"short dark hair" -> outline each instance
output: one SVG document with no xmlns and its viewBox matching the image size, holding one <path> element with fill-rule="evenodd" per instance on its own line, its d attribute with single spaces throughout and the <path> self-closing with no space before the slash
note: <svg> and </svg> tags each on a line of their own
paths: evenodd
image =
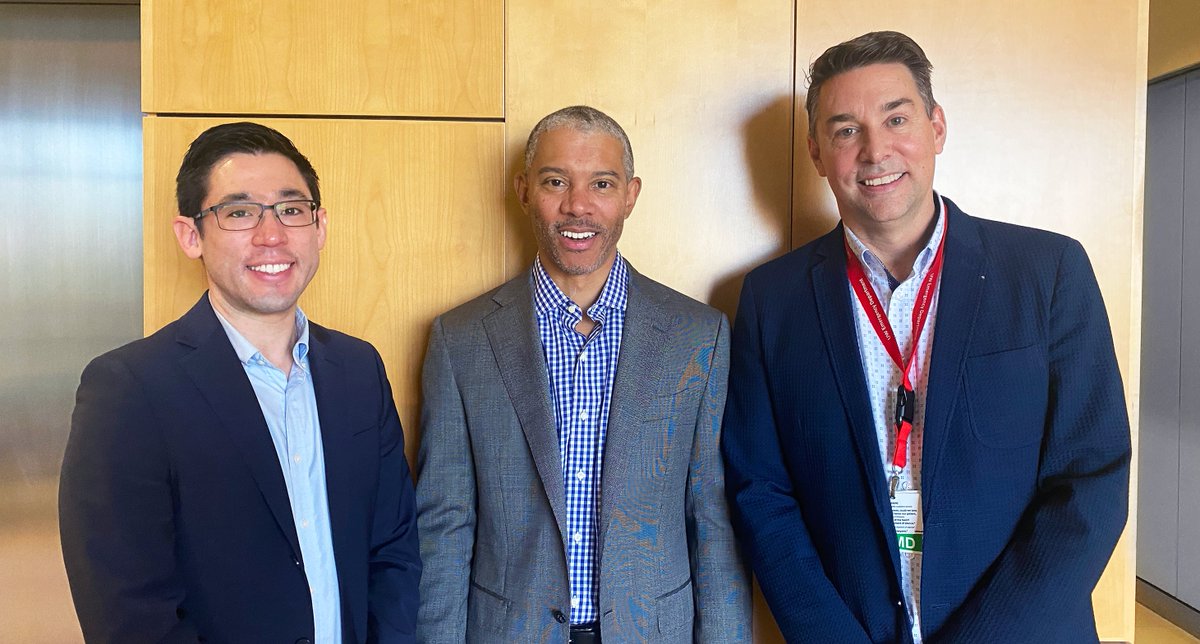
<svg viewBox="0 0 1200 644">
<path fill-rule="evenodd" d="M 611 136 L 620 142 L 623 149 L 622 162 L 627 181 L 634 177 L 634 162 L 631 144 L 626 132 L 613 118 L 598 109 L 584 105 L 576 105 L 559 109 L 541 119 L 535 126 L 528 137 L 525 152 L 525 171 L 530 170 L 537 147 L 543 134 L 551 129 L 564 128 L 587 133 L 599 132 Z"/>
<path fill-rule="evenodd" d="M 809 85 L 806 101 L 810 137 L 815 131 L 815 112 L 821 88 L 827 80 L 842 73 L 873 64 L 896 63 L 904 65 L 911 73 L 928 116 L 932 117 L 933 111 L 937 104 L 933 96 L 931 80 L 932 65 L 919 45 L 907 35 L 893 31 L 880 31 L 868 33 L 829 48 L 812 63 L 807 74 Z"/>
<path fill-rule="evenodd" d="M 230 154 L 239 153 L 256 154 L 277 153 L 292 161 L 305 181 L 313 201 L 320 202 L 319 179 L 315 170 L 309 161 L 286 136 L 272 128 L 254 122 L 238 122 L 214 126 L 200 134 L 190 145 L 184 157 L 176 179 L 176 196 L 180 215 L 196 218 L 208 193 L 210 174 L 216 163 Z"/>
</svg>

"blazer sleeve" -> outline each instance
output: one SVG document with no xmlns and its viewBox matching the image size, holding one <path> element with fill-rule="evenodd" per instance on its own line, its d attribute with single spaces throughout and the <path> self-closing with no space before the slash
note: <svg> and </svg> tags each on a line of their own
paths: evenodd
<svg viewBox="0 0 1200 644">
<path fill-rule="evenodd" d="M 1066 641 L 1083 636 L 1078 633 L 1059 633 L 1057 629 L 1076 623 L 1056 615 L 1064 597 L 1082 597 L 1086 603 L 1105 566 L 1126 521 L 1131 447 L 1127 411 L 1107 316 L 1092 268 L 1082 247 L 1072 239 L 1060 256 L 1048 321 L 1049 398 L 1036 493 L 1008 544 L 981 582 L 938 632 L 927 638 L 927 642 L 1011 641 L 1015 642 Z"/>
<path fill-rule="evenodd" d="M 732 507 L 734 526 L 776 621 L 788 642 L 833 641 L 849 644 L 871 641 L 825 574 L 792 491 L 794 486 L 783 459 L 769 392 L 761 338 L 760 317 L 752 274 L 744 283 L 732 337 L 728 401 L 725 414 L 722 446 L 725 459 L 727 493 Z"/>
<path fill-rule="evenodd" d="M 700 643 L 751 642 L 752 609 L 749 580 L 737 548 L 724 491 L 724 477 L 720 451 L 722 416 L 725 407 L 729 364 L 729 334 L 727 321 L 722 314 L 713 340 L 708 377 L 697 418 L 686 493 L 687 531 L 695 605 L 694 641 Z"/>
<path fill-rule="evenodd" d="M 83 634 L 89 643 L 196 642 L 199 634 L 180 609 L 186 592 L 176 569 L 172 477 L 168 451 L 160 433 L 161 425 L 150 405 L 151 397 L 126 364 L 110 353 L 89 363 L 81 378 L 61 473 L 59 497 L 60 534 L 66 571 Z"/>
<path fill-rule="evenodd" d="M 421 540 L 421 554 L 426 568 L 420 584 L 422 600 L 418 620 L 418 639 L 422 642 L 462 643 L 466 640 L 467 608 L 469 577 L 474 547 L 476 494 L 475 474 L 464 407 L 447 348 L 444 329 L 440 318 L 434 322 L 423 368 L 422 379 L 421 444 L 418 457 L 417 501 Z"/>
<path fill-rule="evenodd" d="M 419 549 L 413 484 L 404 449 L 404 436 L 388 379 L 380 356 L 375 352 L 374 357 L 381 390 L 380 470 L 374 510 L 369 558 L 368 603 L 368 642 L 374 644 L 406 644 L 415 641 L 416 620 L 419 603 L 418 587 L 422 571 Z"/>
</svg>

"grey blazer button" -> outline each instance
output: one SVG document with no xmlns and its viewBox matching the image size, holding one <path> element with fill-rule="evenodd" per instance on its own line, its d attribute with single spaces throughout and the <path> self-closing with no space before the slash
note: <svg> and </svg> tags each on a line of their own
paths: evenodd
<svg viewBox="0 0 1200 644">
<path fill-rule="evenodd" d="M 557 622 L 561 624 L 567 621 L 566 615 L 561 611 L 556 609 L 552 611 L 552 615 Z"/>
</svg>

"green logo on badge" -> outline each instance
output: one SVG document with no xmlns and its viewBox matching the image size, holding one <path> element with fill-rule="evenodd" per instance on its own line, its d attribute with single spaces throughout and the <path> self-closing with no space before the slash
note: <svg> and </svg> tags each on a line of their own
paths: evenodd
<svg viewBox="0 0 1200 644">
<path fill-rule="evenodd" d="M 919 533 L 898 533 L 897 536 L 899 549 L 901 552 L 916 553 L 922 552 L 923 538 L 923 534 Z"/>
</svg>

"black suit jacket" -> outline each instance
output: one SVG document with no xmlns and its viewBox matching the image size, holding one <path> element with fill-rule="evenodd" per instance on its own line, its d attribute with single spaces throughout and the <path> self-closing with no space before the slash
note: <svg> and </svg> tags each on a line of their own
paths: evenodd
<svg viewBox="0 0 1200 644">
<path fill-rule="evenodd" d="M 94 359 L 82 375 L 60 482 L 60 520 L 64 559 L 81 626 L 88 642 L 293 642 L 313 639 L 311 600 L 285 484 L 276 453 L 254 391 L 205 294 L 186 315 L 154 334 Z M 310 323 L 310 359 L 321 430 L 345 642 L 406 642 L 414 639 L 420 570 L 412 488 L 397 412 L 380 357 L 368 343 Z"/>
<path fill-rule="evenodd" d="M 948 201 L 947 236 L 928 386 L 921 483 L 925 532 L 921 580 L 921 613 L 924 642 L 1096 642 L 1090 596 L 1126 520 L 1130 441 L 1122 386 L 1101 294 L 1082 246 L 1062 235 L 969 217 Z M 730 382 L 723 438 L 727 481 L 737 527 L 769 605 L 789 642 L 904 642 L 912 640 L 900 586 L 900 563 L 887 488 L 856 337 L 841 225 L 831 233 L 750 273 L 744 285 L 732 339 Z"/>
</svg>

